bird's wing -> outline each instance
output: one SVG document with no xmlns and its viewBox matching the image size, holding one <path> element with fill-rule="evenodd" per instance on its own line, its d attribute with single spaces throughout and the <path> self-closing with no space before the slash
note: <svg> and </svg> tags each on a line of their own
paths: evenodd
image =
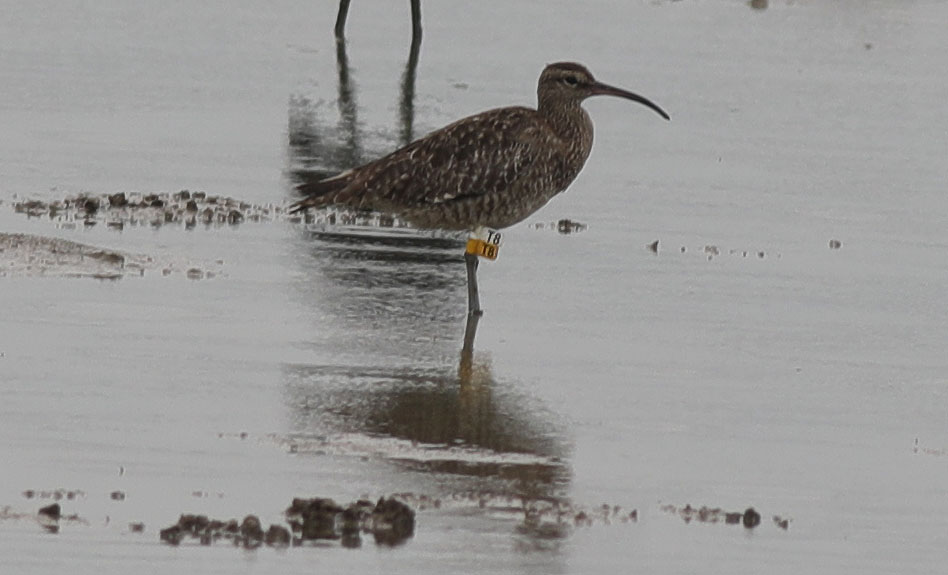
<svg viewBox="0 0 948 575">
<path fill-rule="evenodd" d="M 528 108 L 504 108 L 489 111 L 458 121 L 380 159 L 355 170 L 344 189 L 335 194 L 334 203 L 360 207 L 395 211 L 458 200 L 470 197 L 502 192 L 511 186 L 525 169 L 538 160 L 541 152 L 537 136 L 536 111 Z"/>
<path fill-rule="evenodd" d="M 322 179 L 305 181 L 296 186 L 296 190 L 307 197 L 291 205 L 288 211 L 292 214 L 313 207 L 321 207 L 333 204 L 337 193 L 346 188 L 352 182 L 354 170 L 348 170 L 334 176 Z"/>
</svg>

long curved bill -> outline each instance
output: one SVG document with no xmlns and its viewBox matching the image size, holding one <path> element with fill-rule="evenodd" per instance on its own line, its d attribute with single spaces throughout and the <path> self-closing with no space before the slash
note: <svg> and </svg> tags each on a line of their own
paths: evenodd
<svg viewBox="0 0 948 575">
<path fill-rule="evenodd" d="M 646 98 L 635 93 L 602 83 L 597 81 L 590 86 L 592 95 L 606 95 L 618 97 L 630 100 L 641 104 L 651 109 L 667 120 L 670 120 L 670 116 L 656 104 Z"/>
</svg>

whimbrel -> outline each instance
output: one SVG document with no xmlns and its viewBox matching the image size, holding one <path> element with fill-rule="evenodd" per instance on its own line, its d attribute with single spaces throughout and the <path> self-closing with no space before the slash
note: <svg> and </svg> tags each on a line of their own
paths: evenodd
<svg viewBox="0 0 948 575">
<path fill-rule="evenodd" d="M 339 206 L 390 213 L 420 228 L 482 231 L 486 229 L 502 229 L 522 221 L 545 205 L 552 197 L 566 189 L 580 172 L 591 150 L 593 138 L 593 123 L 581 104 L 587 97 L 602 95 L 621 97 L 647 106 L 667 120 L 669 116 L 660 107 L 640 95 L 599 82 L 580 64 L 563 62 L 547 65 L 538 79 L 538 108 L 508 107 L 491 110 L 459 120 L 377 160 L 327 179 L 299 184 L 298 191 L 309 196 L 290 207 L 293 213 L 313 207 Z M 467 264 L 469 295 L 469 314 L 480 316 L 476 282 L 477 255 L 466 253 L 465 258 Z"/>
</svg>

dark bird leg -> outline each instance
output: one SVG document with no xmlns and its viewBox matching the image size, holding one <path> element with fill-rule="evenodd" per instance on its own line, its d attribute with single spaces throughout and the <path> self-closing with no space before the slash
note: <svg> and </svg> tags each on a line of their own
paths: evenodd
<svg viewBox="0 0 948 575">
<path fill-rule="evenodd" d="M 473 361 L 474 342 L 478 323 L 484 312 L 480 309 L 476 275 L 476 270 L 478 266 L 478 256 L 470 253 L 465 253 L 465 261 L 467 270 L 468 290 L 468 312 L 459 370 L 463 381 L 465 373 L 469 377 Z"/>
<path fill-rule="evenodd" d="M 402 80 L 402 89 L 400 105 L 401 133 L 400 145 L 404 146 L 409 144 L 414 138 L 413 128 L 414 118 L 414 103 L 416 72 L 419 58 L 421 39 L 420 16 L 420 5 L 418 9 L 419 22 L 415 23 L 415 7 L 419 0 L 412 0 L 413 28 L 413 33 L 408 60 Z"/>
<path fill-rule="evenodd" d="M 356 88 L 350 74 L 345 42 L 339 42 L 336 47 L 338 82 L 338 98 L 337 103 L 340 115 L 339 132 L 345 136 L 345 144 L 339 147 L 337 163 L 347 168 L 360 165 L 362 161 L 362 152 L 360 139 L 358 131 L 358 106 L 356 100 Z M 348 0 L 344 0 L 344 4 L 348 5 Z"/>
<path fill-rule="evenodd" d="M 422 32 L 421 23 L 421 15 L 420 0 L 410 0 L 412 24 L 412 44 L 420 44 Z M 337 42 L 344 41 L 345 26 L 350 2 L 350 0 L 340 0 L 334 31 Z"/>
<path fill-rule="evenodd" d="M 350 0 L 340 0 L 339 9 L 334 30 L 337 42 L 344 42 L 344 37 L 345 27 Z"/>
<path fill-rule="evenodd" d="M 479 317 L 484 314 L 480 308 L 476 272 L 478 265 L 478 255 L 465 252 L 465 260 L 467 272 L 468 294 L 468 312 L 469 316 L 475 316 Z"/>
<path fill-rule="evenodd" d="M 411 0 L 412 36 L 412 46 L 420 45 L 422 32 L 421 23 L 421 15 L 420 0 Z"/>
</svg>

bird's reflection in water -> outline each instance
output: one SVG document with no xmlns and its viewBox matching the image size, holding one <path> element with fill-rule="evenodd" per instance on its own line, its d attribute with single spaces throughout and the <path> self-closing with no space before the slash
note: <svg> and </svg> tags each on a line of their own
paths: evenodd
<svg viewBox="0 0 948 575">
<path fill-rule="evenodd" d="M 570 474 L 564 459 L 566 450 L 555 415 L 534 399 L 518 391 L 518 385 L 497 380 L 487 359 L 476 355 L 461 356 L 466 285 L 459 244 L 448 240 L 405 240 L 382 237 L 301 237 L 297 256 L 304 273 L 298 284 L 298 296 L 312 311 L 317 337 L 311 345 L 314 363 L 286 366 L 287 400 L 293 415 L 292 449 L 362 456 L 379 453 L 400 465 L 415 470 L 498 480 L 493 488 L 509 494 L 550 497 L 560 494 Z"/>
<path fill-rule="evenodd" d="M 489 361 L 463 345 L 467 292 L 463 258 L 464 239 L 390 227 L 334 225 L 334 219 L 298 238 L 292 245 L 300 272 L 295 295 L 313 323 L 313 336 L 306 344 L 313 360 L 285 366 L 286 402 L 292 416 L 292 432 L 286 439 L 289 448 L 300 453 L 328 453 L 357 456 L 383 456 L 403 468 L 476 481 L 479 489 L 493 490 L 500 496 L 559 497 L 565 489 L 570 473 L 565 461 L 566 445 L 556 419 L 543 405 L 493 374 Z M 343 42 L 338 42 L 337 55 L 339 121 L 334 128 L 319 120 L 320 107 L 304 96 L 291 100 L 289 128 L 290 173 L 297 182 L 338 173 L 389 151 L 365 151 L 359 128 L 356 92 Z M 414 140 L 414 89 L 421 37 L 414 36 L 402 80 L 396 148 Z"/>
<path fill-rule="evenodd" d="M 415 112 L 414 108 L 416 76 L 421 44 L 420 35 L 413 36 L 404 71 L 402 75 L 399 102 L 399 117 L 396 141 L 385 150 L 365 151 L 359 120 L 356 85 L 350 70 L 345 41 L 336 42 L 337 94 L 338 122 L 334 127 L 327 125 L 319 120 L 321 98 L 315 99 L 302 95 L 291 97 L 289 104 L 289 132 L 290 174 L 297 183 L 313 179 L 318 180 L 362 164 L 391 150 L 408 144 L 415 139 Z"/>
</svg>

